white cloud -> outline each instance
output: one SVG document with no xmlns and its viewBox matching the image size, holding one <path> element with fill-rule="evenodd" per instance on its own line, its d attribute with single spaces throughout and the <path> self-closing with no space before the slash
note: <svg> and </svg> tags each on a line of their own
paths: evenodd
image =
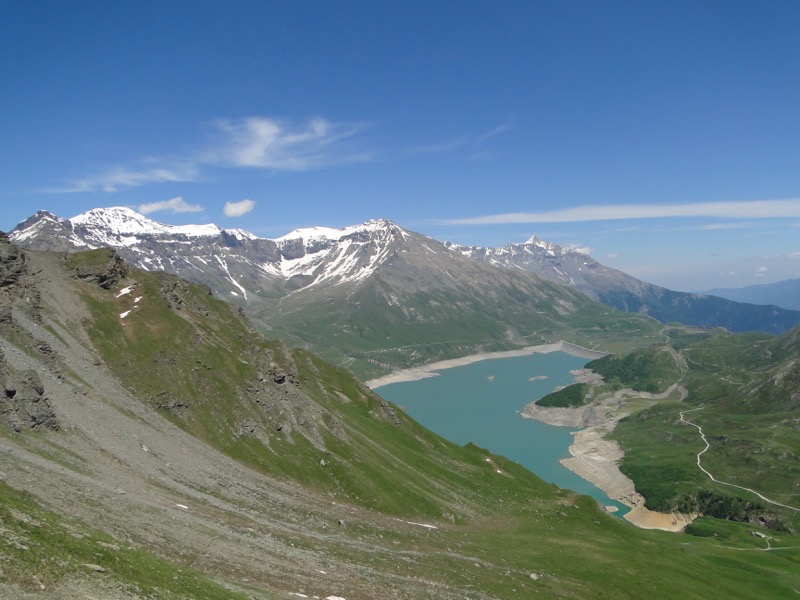
<svg viewBox="0 0 800 600">
<path fill-rule="evenodd" d="M 213 123 L 215 139 L 182 155 L 141 160 L 132 166 L 116 166 L 103 173 L 75 180 L 65 188 L 47 190 L 51 192 L 116 192 L 121 189 L 159 183 L 192 182 L 201 180 L 203 170 L 209 167 L 252 168 L 279 170 L 301 171 L 370 160 L 369 154 L 355 151 L 348 147 L 347 141 L 363 131 L 363 126 L 330 122 L 321 118 L 314 118 L 301 125 L 288 124 L 282 121 L 260 117 L 251 117 L 237 120 L 220 120 Z"/>
<path fill-rule="evenodd" d="M 242 199 L 244 200 L 233 202 L 226 202 L 223 209 L 224 215 L 228 217 L 239 217 L 252 211 L 256 204 L 256 202 L 250 199 Z"/>
<path fill-rule="evenodd" d="M 152 183 L 187 182 L 196 180 L 197 170 L 194 165 L 147 167 L 139 169 L 124 167 L 116 167 L 104 173 L 77 180 L 65 189 L 50 190 L 56 192 L 85 192 L 102 191 L 112 193 L 124 188 L 136 187 Z"/>
<path fill-rule="evenodd" d="M 618 258 L 619 254 L 617 252 L 613 252 L 608 254 L 607 254 L 606 258 L 610 260 L 614 260 L 614 259 Z"/>
<path fill-rule="evenodd" d="M 769 269 L 765 266 L 759 266 L 755 271 L 755 276 L 758 277 L 765 277 Z"/>
<path fill-rule="evenodd" d="M 203 206 L 197 205 L 189 204 L 180 197 L 176 197 L 169 200 L 142 204 L 138 206 L 138 211 L 143 214 L 147 214 L 164 211 L 170 211 L 176 213 L 187 213 L 200 212 L 204 210 Z"/>
<path fill-rule="evenodd" d="M 584 222 L 611 220 L 646 219 L 674 217 L 710 217 L 734 219 L 751 218 L 793 218 L 800 217 L 800 199 L 777 200 L 735 201 L 709 202 L 678 204 L 628 204 L 581 206 L 561 210 L 532 213 L 505 213 L 470 218 L 444 220 L 445 224 L 455 225 L 531 223 Z"/>
<path fill-rule="evenodd" d="M 366 161 L 369 157 L 365 154 L 348 152 L 336 145 L 360 133 L 362 127 L 344 124 L 335 124 L 321 118 L 312 119 L 302 126 L 292 126 L 277 120 L 260 117 L 251 117 L 237 120 L 220 120 L 214 123 L 222 137 L 220 145 L 204 153 L 201 161 L 222 166 L 259 168 L 281 170 L 303 171 L 332 165 Z"/>
<path fill-rule="evenodd" d="M 567 248 L 578 253 L 587 255 L 591 254 L 594 250 L 593 248 L 586 246 L 582 246 L 575 244 L 568 244 Z"/>
</svg>

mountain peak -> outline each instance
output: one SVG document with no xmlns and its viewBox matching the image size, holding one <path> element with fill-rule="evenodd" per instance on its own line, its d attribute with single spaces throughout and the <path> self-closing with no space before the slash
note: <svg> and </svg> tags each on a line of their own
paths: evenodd
<svg viewBox="0 0 800 600">
<path fill-rule="evenodd" d="M 360 224 L 338 228 L 315 226 L 296 229 L 285 235 L 275 239 L 276 242 L 286 242 L 298 240 L 303 240 L 306 244 L 315 242 L 336 241 L 354 234 L 363 233 L 371 234 L 384 231 L 392 231 L 403 232 L 402 228 L 385 218 L 380 218 L 366 221 Z"/>
<path fill-rule="evenodd" d="M 524 241 L 524 245 L 537 245 L 543 241 L 535 235 L 532 235 L 525 243 Z"/>
<path fill-rule="evenodd" d="M 116 238 L 133 238 L 124 240 L 117 239 L 117 243 L 121 242 L 126 245 L 141 237 L 156 235 L 174 235 L 190 237 L 209 236 L 220 235 L 221 229 L 217 226 L 212 224 L 175 226 L 163 224 L 150 219 L 128 207 L 94 208 L 69 220 L 76 227 L 86 227 L 94 230 L 99 235 L 110 235 Z"/>
<path fill-rule="evenodd" d="M 678 321 L 705 327 L 723 326 L 733 330 L 757 330 L 779 333 L 800 322 L 800 313 L 769 307 L 744 306 L 717 298 L 707 299 L 658 288 L 603 265 L 583 253 L 532 236 L 527 242 L 510 244 L 497 248 L 443 244 L 404 229 L 383 217 L 343 228 L 315 227 L 297 230 L 277 239 L 258 238 L 240 230 L 225 230 L 213 225 L 172 226 L 158 223 L 125 206 L 90 210 L 71 219 L 61 219 L 43 210 L 13 229 L 8 239 L 24 247 L 62 252 L 103 247 L 115 247 L 124 259 L 141 268 L 176 273 L 207 285 L 240 303 L 258 302 L 257 297 L 281 298 L 311 290 L 309 298 L 322 297 L 321 291 L 338 287 L 348 295 L 376 274 L 403 273 L 402 289 L 416 289 L 420 280 L 428 287 L 443 282 L 454 288 L 470 286 L 490 271 L 475 279 L 471 263 L 462 262 L 465 257 L 503 270 L 530 271 L 539 277 L 568 287 L 625 312 L 641 312 L 665 322 Z M 388 291 L 385 300 L 392 306 L 402 307 L 401 294 Z M 493 271 L 491 277 L 505 277 Z M 574 306 L 573 295 L 566 302 Z"/>
</svg>

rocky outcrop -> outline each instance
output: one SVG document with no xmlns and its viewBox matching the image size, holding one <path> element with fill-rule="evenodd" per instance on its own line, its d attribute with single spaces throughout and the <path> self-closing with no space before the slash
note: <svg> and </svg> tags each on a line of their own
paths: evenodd
<svg viewBox="0 0 800 600">
<path fill-rule="evenodd" d="M 113 248 L 92 252 L 91 258 L 96 260 L 78 259 L 68 260 L 69 269 L 73 277 L 96 284 L 104 289 L 110 289 L 128 274 L 129 266 L 118 254 Z"/>
<path fill-rule="evenodd" d="M 49 399 L 45 394 L 45 389 L 37 373 L 31 370 L 19 372 L 15 372 L 9 368 L 4 357 L 0 352 L 0 382 L 2 382 L 3 392 L 0 398 L 0 421 L 17 431 L 32 430 L 40 428 L 58 430 L 60 425 Z"/>
<path fill-rule="evenodd" d="M 28 273 L 28 266 L 24 253 L 17 247 L 9 243 L 9 239 L 4 233 L 0 232 L 0 324 L 10 324 L 12 320 L 12 310 L 19 299 L 24 301 L 25 311 L 36 321 L 40 321 L 39 310 L 41 306 L 41 298 L 38 290 L 27 282 L 25 277 Z"/>
<path fill-rule="evenodd" d="M 402 426 L 402 423 L 398 417 L 396 409 L 385 400 L 381 400 L 381 406 L 383 413 L 395 426 L 400 427 Z"/>
</svg>

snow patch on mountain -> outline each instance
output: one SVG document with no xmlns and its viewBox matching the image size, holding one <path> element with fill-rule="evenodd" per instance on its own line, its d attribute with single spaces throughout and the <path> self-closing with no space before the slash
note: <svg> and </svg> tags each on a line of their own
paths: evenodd
<svg viewBox="0 0 800 600">
<path fill-rule="evenodd" d="M 247 299 L 248 293 L 243 282 L 266 278 L 273 281 L 287 281 L 293 278 L 296 291 L 309 287 L 323 285 L 359 284 L 373 274 L 395 249 L 396 243 L 408 240 L 410 235 L 387 219 L 377 219 L 342 228 L 316 227 L 297 229 L 276 239 L 261 238 L 241 229 L 223 229 L 213 224 L 176 226 L 159 223 L 127 207 L 93 209 L 70 219 L 61 219 L 43 210 L 18 226 L 11 234 L 13 241 L 34 243 L 37 238 L 57 238 L 69 249 L 113 247 L 124 251 L 125 259 L 148 270 L 164 270 L 188 276 L 193 272 L 225 279 L 233 288 L 230 293 Z"/>
<path fill-rule="evenodd" d="M 110 208 L 93 209 L 70 219 L 74 231 L 85 231 L 87 239 L 96 247 L 111 246 L 134 246 L 144 238 L 150 236 L 172 237 L 179 242 L 190 243 L 192 238 L 221 235 L 222 230 L 215 225 L 195 225 L 175 226 L 158 223 L 127 207 L 114 207 Z"/>
<path fill-rule="evenodd" d="M 247 299 L 247 293 L 245 289 L 231 274 L 228 266 L 226 262 L 218 254 L 214 258 L 226 274 L 229 281 L 242 292 L 245 300 Z"/>
<path fill-rule="evenodd" d="M 308 287 L 324 284 L 358 283 L 368 278 L 391 254 L 390 244 L 394 230 L 399 233 L 403 231 L 386 220 L 377 220 L 350 227 L 339 229 L 317 227 L 297 230 L 276 240 L 279 244 L 291 242 L 303 244 L 304 254 L 295 258 L 283 258 L 278 266 L 279 270 L 285 277 L 306 276 L 313 277 L 313 282 L 309 283 Z"/>
<path fill-rule="evenodd" d="M 283 242 L 301 240 L 307 244 L 310 243 L 324 241 L 338 241 L 344 238 L 363 233 L 368 234 L 387 233 L 394 229 L 401 233 L 402 230 L 391 222 L 385 219 L 373 219 L 363 223 L 342 228 L 321 227 L 317 226 L 313 227 L 296 229 L 285 235 L 274 239 L 275 242 Z"/>
</svg>

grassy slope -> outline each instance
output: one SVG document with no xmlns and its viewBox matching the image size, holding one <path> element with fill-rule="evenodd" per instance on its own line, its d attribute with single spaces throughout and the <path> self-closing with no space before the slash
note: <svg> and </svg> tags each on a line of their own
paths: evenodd
<svg viewBox="0 0 800 600">
<path fill-rule="evenodd" d="M 445 288 L 401 293 L 397 285 L 378 280 L 366 283 L 348 296 L 337 296 L 336 290 L 326 291 L 325 298 L 313 299 L 307 305 L 287 307 L 277 314 L 255 315 L 260 328 L 285 339 L 289 344 L 309 348 L 331 362 L 345 366 L 364 380 L 392 371 L 437 361 L 481 352 L 505 350 L 563 340 L 611 351 L 624 351 L 664 339 L 659 334 L 660 324 L 643 316 L 621 313 L 543 280 L 535 294 L 522 288 L 524 281 L 506 285 L 496 299 L 481 296 L 486 288 L 475 292 Z M 554 298 L 565 304 L 557 307 Z"/>
<path fill-rule="evenodd" d="M 798 512 L 776 508 L 747 492 L 712 482 L 696 467 L 696 455 L 705 447 L 696 428 L 680 422 L 680 412 L 688 410 L 687 419 L 703 427 L 711 448 L 702 457 L 702 464 L 718 479 L 760 491 L 772 500 L 794 506 L 800 505 L 800 466 L 796 459 L 800 450 L 800 437 L 797 433 L 800 422 L 800 407 L 797 402 L 797 359 L 800 355 L 796 330 L 780 338 L 757 334 L 738 335 L 719 332 L 704 334 L 695 340 L 679 337 L 672 342 L 686 358 L 690 368 L 684 379 L 689 395 L 684 403 L 663 402 L 620 422 L 613 436 L 623 445 L 626 455 L 621 467 L 632 479 L 651 507 L 663 510 L 675 508 L 689 510 L 697 506 L 698 494 L 723 496 L 730 514 L 743 518 L 749 503 L 751 516 L 775 514 L 784 528 L 800 529 Z M 703 510 L 715 510 L 707 505 Z"/>
<path fill-rule="evenodd" d="M 199 573 L 150 554 L 77 522 L 71 522 L 39 506 L 33 498 L 0 482 L 0 557 L 2 561 L 0 583 L 11 584 L 21 589 L 39 592 L 45 598 L 51 588 L 67 578 L 101 579 L 107 591 L 114 589 L 125 594 L 166 599 L 199 598 L 214 600 L 245 598 L 208 579 Z M 96 569 L 96 565 L 101 566 L 102 572 Z"/>
<path fill-rule="evenodd" d="M 590 387 L 586 384 L 579 383 L 570 385 L 549 394 L 538 400 L 536 404 L 543 407 L 577 407 L 585 405 L 589 402 L 588 394 Z"/>
<path fill-rule="evenodd" d="M 95 328 L 98 345 L 107 344 L 105 357 L 142 395 L 151 397 L 165 387 L 177 396 L 186 395 L 192 405 L 191 417 L 177 417 L 178 423 L 257 469 L 293 478 L 311 489 L 336 493 L 351 503 L 407 517 L 453 519 L 462 525 L 422 550 L 434 556 L 453 543 L 478 556 L 490 556 L 516 570 L 533 569 L 562 575 L 520 585 L 524 589 L 555 592 L 566 597 L 588 593 L 592 597 L 637 597 L 639 592 L 629 591 L 631 574 L 659 571 L 660 566 L 690 554 L 677 581 L 672 575 L 649 580 L 666 598 L 679 592 L 687 597 L 749 597 L 748 589 L 785 589 L 786 581 L 773 581 L 769 568 L 757 562 L 740 571 L 747 562 L 705 540 L 678 543 L 675 537 L 639 531 L 599 513 L 591 500 L 583 499 L 575 505 L 571 496 L 541 482 L 522 468 L 497 456 L 491 459 L 506 475 L 501 477 L 486 463 L 487 453 L 475 446 L 457 447 L 437 437 L 397 410 L 400 428 L 387 416 L 385 404 L 346 372 L 300 350 L 290 353 L 279 345 L 254 338 L 252 331 L 225 305 L 212 300 L 201 289 L 190 286 L 180 292 L 184 300 L 180 311 L 170 310 L 166 304 L 148 301 L 132 313 L 124 329 L 114 317 L 119 309 L 104 291 L 105 303 L 94 304 L 101 327 Z M 245 386 L 259 376 L 251 357 L 264 351 L 289 370 L 294 366 L 301 388 L 329 414 L 343 424 L 348 440 L 324 433 L 327 468 L 319 468 L 320 450 L 297 434 L 290 444 L 265 446 L 252 437 L 231 435 L 237 411 L 251 412 L 235 385 Z M 431 559 L 430 572 L 444 579 L 465 577 L 461 563 L 448 558 Z M 477 571 L 468 575 L 485 593 L 508 594 L 508 582 Z M 137 272 L 143 293 L 154 299 L 161 295 L 159 276 Z M 774 558 L 796 573 L 797 554 Z M 161 374 L 152 356 L 176 357 Z M 207 378 L 184 375 L 198 365 L 211 367 Z M 720 579 L 705 584 L 705 572 L 712 567 L 721 573 Z M 191 353 L 183 352 L 185 339 L 193 340 Z M 194 315 L 208 313 L 216 317 L 209 322 Z M 211 395 L 218 399 L 214 403 L 196 400 Z M 753 547 L 751 540 L 743 538 L 736 543 Z M 145 381 L 139 375 L 144 368 L 149 374 Z M 150 333 L 139 336 L 140 326 Z"/>
<path fill-rule="evenodd" d="M 636 351 L 626 355 L 609 355 L 592 361 L 585 366 L 602 375 L 606 384 L 615 388 L 630 388 L 638 391 L 656 394 L 666 391 L 669 386 L 681 379 L 684 369 L 681 361 L 674 354 L 669 346 L 663 345 L 658 345 Z"/>
<path fill-rule="evenodd" d="M 178 407 L 162 411 L 181 427 L 258 470 L 271 475 L 288 476 L 307 486 L 359 502 L 372 508 L 409 515 L 441 516 L 444 508 L 456 499 L 453 492 L 443 493 L 447 486 L 429 484 L 429 478 L 443 479 L 458 489 L 486 470 L 477 451 L 455 447 L 427 431 L 398 410 L 395 415 L 403 427 L 395 425 L 379 398 L 348 374 L 301 350 L 292 351 L 258 337 L 228 305 L 214 300 L 196 286 L 186 286 L 180 311 L 173 310 L 160 298 L 165 276 L 137 271 L 136 278 L 140 285 L 135 294 L 145 299 L 123 322 L 117 316 L 132 298 L 113 298 L 114 293 L 92 288 L 90 303 L 96 316 L 92 337 L 102 356 L 127 386 L 155 406 Z M 311 397 L 322 409 L 317 439 L 298 428 L 289 436 L 276 431 L 276 425 L 303 418 L 315 419 L 314 411 L 304 413 L 302 407 Z M 296 384 L 270 385 L 260 382 L 264 369 L 259 369 L 259 356 L 295 373 Z M 267 385 L 264 403 L 273 403 L 265 410 L 250 399 Z M 326 424 L 334 420 L 341 423 L 348 439 L 337 437 Z M 238 434 L 242 422 L 253 424 L 260 435 Z M 293 393 L 289 404 L 273 399 L 284 391 Z M 456 456 L 444 457 L 431 448 Z M 412 485 L 405 485 L 412 478 L 420 479 Z"/>
<path fill-rule="evenodd" d="M 537 405 L 545 407 L 579 407 L 591 402 L 593 398 L 603 396 L 624 388 L 652 394 L 659 394 L 664 392 L 674 383 L 682 378 L 685 368 L 683 362 L 668 345 L 660 344 L 636 350 L 627 354 L 616 355 L 611 354 L 587 363 L 586 367 L 603 377 L 604 383 L 600 386 L 584 384 L 573 384 L 545 396 L 537 401 Z"/>
<path fill-rule="evenodd" d="M 471 445 L 459 448 L 434 435 L 363 387 L 342 369 L 334 368 L 311 355 L 259 339 L 233 310 L 194 286 L 174 287 L 172 277 L 135 272 L 140 288 L 133 294 L 116 298 L 118 287 L 108 291 L 81 283 L 94 316 L 87 327 L 100 354 L 128 387 L 160 410 L 182 427 L 257 470 L 295 480 L 311 493 L 334 493 L 349 504 L 398 517 L 432 519 L 440 529 L 412 534 L 388 525 L 378 531 L 356 523 L 349 527 L 352 536 L 366 542 L 362 549 L 342 549 L 348 562 L 425 581 L 449 593 L 458 588 L 469 598 L 642 598 L 781 598 L 800 588 L 800 555 L 795 548 L 763 553 L 764 542 L 734 527 L 717 539 L 641 531 L 600 511 L 593 500 L 556 489 L 516 464 Z M 60 535 L 44 536 L 40 561 L 65 560 L 67 565 L 79 562 L 91 548 L 64 548 Z M 146 569 L 162 569 L 167 579 L 171 569 L 143 554 L 122 559 L 133 564 L 129 580 L 134 586 L 151 581 Z M 265 386 L 262 372 L 276 362 L 296 381 Z M 8 562 L 4 577 L 25 577 L 29 565 L 24 555 Z M 292 435 L 276 434 L 269 416 L 279 414 L 280 422 L 296 421 Z M 298 415 L 319 422 L 321 441 L 298 426 Z M 187 585 L 180 592 L 187 597 L 215 597 L 214 589 Z M 265 437 L 236 433 L 243 420 L 255 422 Z M 270 392 L 277 391 L 284 396 L 294 397 L 303 408 L 278 405 Z M 118 317 L 140 294 L 144 299 L 123 322 Z M 789 547 L 795 540 L 778 534 L 772 546 Z M 9 504 L 29 501 L 3 489 Z M 271 411 L 264 412 L 253 398 L 273 403 Z M 335 435 L 334 420 L 343 427 L 347 438 Z M 414 590 L 399 590 L 399 597 L 414 597 Z M 36 511 L 36 520 L 51 518 Z M 54 572 L 53 581 L 65 574 Z"/>
</svg>

